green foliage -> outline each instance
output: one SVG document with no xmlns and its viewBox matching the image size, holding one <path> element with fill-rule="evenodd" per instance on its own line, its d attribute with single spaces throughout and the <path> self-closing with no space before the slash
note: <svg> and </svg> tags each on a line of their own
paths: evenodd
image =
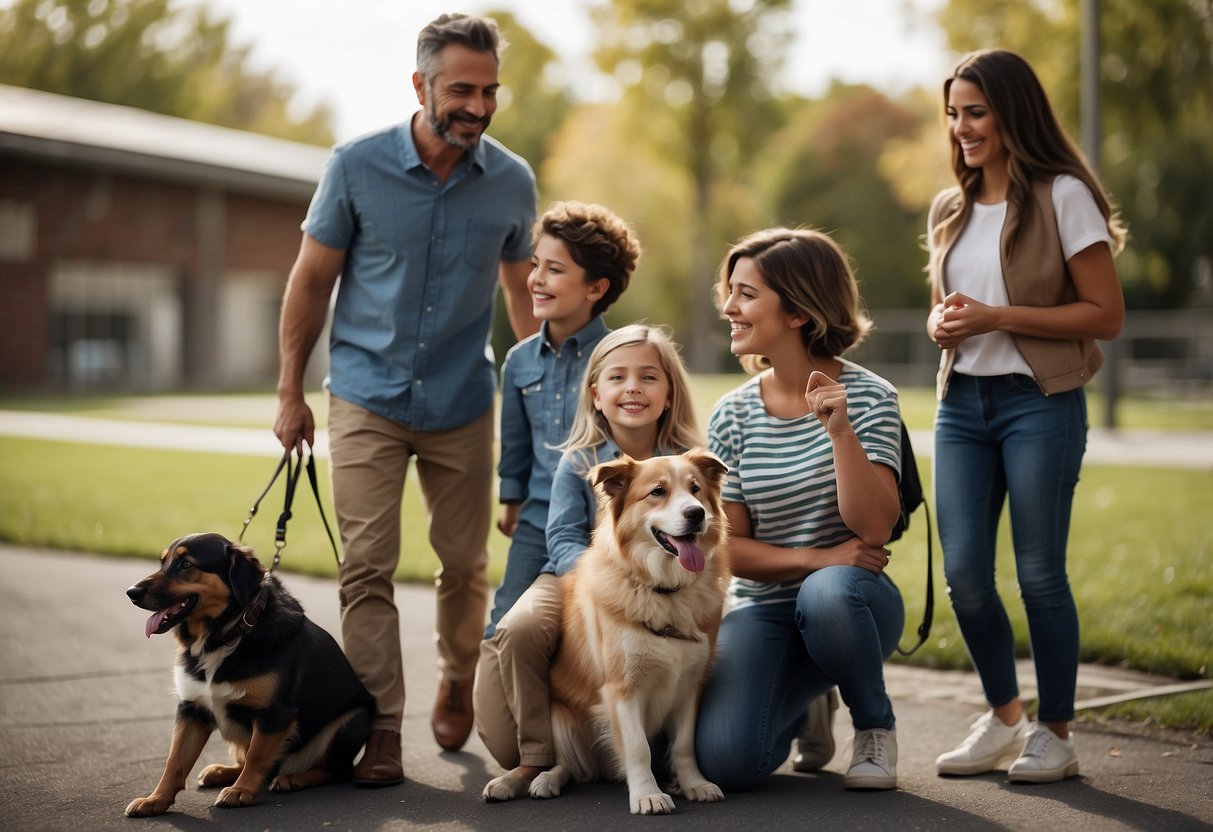
<svg viewBox="0 0 1213 832">
<path fill-rule="evenodd" d="M 491 132 L 513 151 L 522 156 L 538 171 L 547 157 L 552 138 L 569 115 L 572 105 L 558 57 L 553 50 L 536 39 L 532 33 L 520 24 L 511 12 L 502 10 L 488 10 L 484 15 L 495 19 L 508 46 L 502 55 L 500 78 L 502 87 L 493 121 Z"/>
<path fill-rule="evenodd" d="M 690 209 L 692 186 L 684 172 L 668 166 L 651 146 L 631 141 L 625 115 L 618 108 L 604 105 L 580 107 L 568 120 L 553 141 L 553 153 L 543 171 L 543 204 L 569 198 L 606 205 L 633 226 L 643 249 L 639 264 L 626 292 L 607 313 L 607 322 L 615 327 L 640 319 L 671 326 L 681 343 L 691 324 L 686 297 L 693 291 L 709 292 L 709 284 L 692 285 L 688 278 L 690 267 L 691 221 Z"/>
<path fill-rule="evenodd" d="M 689 317 L 691 325 L 684 335 L 688 364 L 697 371 L 711 371 L 720 359 L 714 334 L 717 315 L 707 292 L 699 289 L 730 242 L 754 227 L 751 216 L 718 209 L 732 189 L 725 184 L 742 177 L 761 146 L 766 132 L 777 123 L 778 108 L 771 87 L 789 38 L 783 15 L 790 7 L 790 0 L 688 0 L 614 0 L 591 10 L 599 31 L 598 63 L 623 89 L 623 106 L 633 144 L 655 148 L 692 183 L 691 196 L 689 270 L 681 296 L 690 298 Z"/>
<path fill-rule="evenodd" d="M 213 20 L 204 8 L 182 8 L 168 0 L 18 0 L 0 11 L 0 82 L 125 106 L 324 146 L 333 143 L 328 107 L 321 105 L 301 118 L 292 117 L 286 109 L 294 90 L 271 72 L 256 72 L 249 67 L 249 48 L 230 44 L 228 20 Z"/>
<path fill-rule="evenodd" d="M 895 139 L 910 140 L 919 131 L 919 116 L 870 87 L 834 85 L 822 99 L 798 102 L 797 114 L 771 141 L 764 156 L 770 160 L 759 179 L 767 193 L 775 223 L 794 227 L 805 225 L 829 232 L 853 260 L 866 304 L 872 308 L 926 308 L 929 292 L 922 274 L 923 258 L 916 251 L 922 228 L 920 206 L 903 207 L 878 163 L 888 143 Z"/>
</svg>

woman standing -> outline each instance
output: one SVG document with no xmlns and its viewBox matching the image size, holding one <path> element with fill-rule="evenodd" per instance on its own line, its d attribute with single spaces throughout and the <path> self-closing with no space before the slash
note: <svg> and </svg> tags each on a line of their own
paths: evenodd
<svg viewBox="0 0 1213 832">
<path fill-rule="evenodd" d="M 1125 231 L 1096 177 L 1055 119 L 1047 97 L 1031 67 L 1017 54 L 989 49 L 965 56 L 942 88 L 957 185 L 938 194 L 931 207 L 928 232 L 932 303 L 927 332 L 942 350 L 937 385 L 934 474 L 937 511 L 950 597 L 967 647 L 991 707 L 960 746 L 936 759 L 939 774 L 968 775 L 988 772 L 1008 763 L 1011 782 L 1052 782 L 1076 775 L 1079 768 L 1070 732 L 1079 655 L 1078 617 L 1066 574 L 1066 548 L 1073 494 L 1086 444 L 1087 412 L 1083 387 L 1103 362 L 1095 340 L 1115 338 L 1124 322 L 1124 301 L 1112 255 L 1123 246 Z M 1039 693 L 1038 723 L 1027 723 L 1016 680 L 1014 635 L 995 585 L 995 540 L 1002 507 L 1008 497 L 1019 587 L 1026 609 Z"/>
<path fill-rule="evenodd" d="M 897 753 L 894 712 L 884 684 L 883 664 L 902 634 L 904 610 L 900 592 L 885 573 L 889 552 L 884 547 L 899 513 L 900 421 L 896 391 L 887 381 L 840 356 L 863 339 L 872 325 L 862 311 L 857 285 L 842 250 L 824 233 L 780 228 L 758 232 L 738 242 L 725 258 L 717 287 L 723 313 L 730 321 L 731 349 L 748 371 L 759 373 L 720 400 L 710 419 L 709 448 L 729 466 L 723 494 L 730 530 L 731 610 L 722 621 L 715 663 L 701 703 L 696 748 L 703 775 L 727 790 L 749 788 L 781 766 L 805 719 L 805 703 L 837 685 L 855 728 L 854 754 L 843 784 L 850 789 L 895 789 Z"/>
</svg>

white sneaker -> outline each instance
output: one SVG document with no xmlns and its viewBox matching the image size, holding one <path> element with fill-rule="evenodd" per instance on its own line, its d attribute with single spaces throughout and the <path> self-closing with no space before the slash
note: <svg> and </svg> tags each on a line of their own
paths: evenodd
<svg viewBox="0 0 1213 832">
<path fill-rule="evenodd" d="M 848 789 L 894 789 L 897 785 L 896 767 L 898 751 L 895 729 L 870 729 L 856 732 L 853 742 L 854 749 L 851 764 L 844 778 L 844 787 Z"/>
<path fill-rule="evenodd" d="M 987 773 L 1007 764 L 1016 758 L 1028 732 L 1028 721 L 1022 713 L 1018 722 L 1009 726 L 996 716 L 993 710 L 989 710 L 972 724 L 969 736 L 953 750 L 940 755 L 936 759 L 937 774 L 945 775 L 971 775 Z"/>
<path fill-rule="evenodd" d="M 807 708 L 807 717 L 805 725 L 796 742 L 796 753 L 793 759 L 793 770 L 797 772 L 808 772 L 822 769 L 828 764 L 834 755 L 836 748 L 833 733 L 834 712 L 839 708 L 838 688 L 833 688 L 829 692 L 810 701 Z"/>
<path fill-rule="evenodd" d="M 1078 775 L 1078 762 L 1072 736 L 1063 740 L 1048 728 L 1037 724 L 1028 734 L 1022 751 L 1008 769 L 1008 780 L 1013 783 L 1044 783 L 1055 782 Z"/>
</svg>

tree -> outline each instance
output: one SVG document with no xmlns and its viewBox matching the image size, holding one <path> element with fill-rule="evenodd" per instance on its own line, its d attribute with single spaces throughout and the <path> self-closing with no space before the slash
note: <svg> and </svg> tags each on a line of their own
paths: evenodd
<svg viewBox="0 0 1213 832">
<path fill-rule="evenodd" d="M 1193 302 L 1199 288 L 1199 275 L 1213 264 L 1213 204 L 1208 195 L 1213 174 L 1213 6 L 1212 0 L 1100 0 L 1102 133 L 1101 178 L 1130 224 L 1130 242 L 1119 264 L 1130 307 L 1181 307 Z M 1079 0 L 950 0 L 938 13 L 950 46 L 959 52 L 998 45 L 1022 53 L 1033 65 L 1051 97 L 1060 118 L 1075 137 L 1082 115 L 1079 111 Z"/>
<path fill-rule="evenodd" d="M 717 209 L 721 190 L 732 188 L 779 118 L 771 88 L 789 36 L 780 13 L 790 8 L 790 0 L 614 0 L 608 5 L 592 7 L 600 44 L 595 56 L 601 68 L 614 77 L 622 89 L 632 142 L 659 148 L 668 163 L 686 172 L 693 186 L 688 285 L 693 309 L 687 362 L 696 372 L 714 369 L 718 362 L 711 335 L 718 325 L 710 297 L 712 266 L 738 232 Z"/>
<path fill-rule="evenodd" d="M 492 133 L 539 171 L 548 155 L 551 140 L 568 116 L 572 106 L 567 87 L 563 81 L 560 61 L 556 53 L 520 24 L 511 12 L 493 9 L 484 14 L 496 20 L 500 30 L 508 45 L 503 55 L 501 74 L 502 89 L 499 95 L 499 106 L 493 120 Z"/>
<path fill-rule="evenodd" d="M 255 72 L 249 68 L 249 48 L 230 44 L 228 20 L 215 20 L 201 7 L 177 8 L 168 0 L 19 0 L 0 11 L 0 82 L 141 109 L 326 146 L 332 143 L 331 112 L 322 104 L 301 118 L 293 118 L 286 109 L 294 90 L 271 72 Z"/>
<path fill-rule="evenodd" d="M 835 83 L 821 100 L 795 102 L 798 113 L 772 140 L 764 156 L 768 160 L 759 177 L 776 223 L 791 226 L 807 225 L 829 233 L 853 259 L 867 305 L 876 308 L 926 307 L 928 296 L 923 270 L 925 259 L 917 242 L 923 231 L 920 205 L 904 206 L 878 164 L 883 152 L 893 140 L 907 141 L 919 134 L 920 116 L 866 85 L 850 86 Z"/>
</svg>

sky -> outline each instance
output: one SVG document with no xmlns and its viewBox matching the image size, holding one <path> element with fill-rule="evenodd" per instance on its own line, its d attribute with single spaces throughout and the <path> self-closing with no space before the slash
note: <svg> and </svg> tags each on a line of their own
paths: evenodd
<svg viewBox="0 0 1213 832">
<path fill-rule="evenodd" d="M 252 59 L 259 69 L 273 68 L 301 92 L 296 101 L 301 109 L 322 99 L 333 107 L 335 136 L 339 142 L 403 119 L 417 107 L 411 84 L 417 34 L 424 25 L 444 12 L 478 13 L 488 8 L 508 8 L 536 37 L 560 55 L 568 67 L 576 96 L 590 101 L 603 94 L 592 63 L 593 33 L 586 10 L 589 0 L 417 0 L 358 0 L 340 4 L 327 0 L 183 0 L 205 6 L 233 21 L 233 42 L 252 46 Z M 937 86 L 955 58 L 947 53 L 938 29 L 924 18 L 945 0 L 795 0 L 791 21 L 795 36 L 788 49 L 782 84 L 786 90 L 814 96 L 824 91 L 833 77 L 847 82 L 865 82 L 894 94 L 916 85 Z"/>
</svg>

